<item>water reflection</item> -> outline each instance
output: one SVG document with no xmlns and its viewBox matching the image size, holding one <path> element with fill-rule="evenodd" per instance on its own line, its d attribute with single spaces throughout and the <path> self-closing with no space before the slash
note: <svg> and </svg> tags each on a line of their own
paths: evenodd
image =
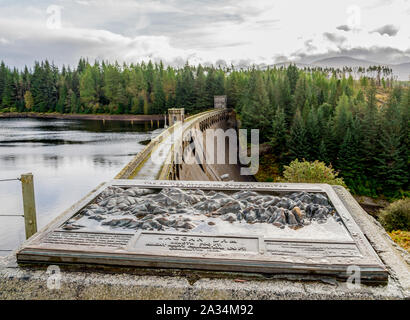
<svg viewBox="0 0 410 320">
<path fill-rule="evenodd" d="M 36 201 L 38 216 L 38 225 L 40 229 L 103 181 L 107 181 L 113 178 L 144 146 L 141 142 L 150 139 L 153 133 L 157 134 L 163 130 L 157 126 L 157 121 L 152 128 L 150 122 L 144 124 L 115 121 L 101 121 L 18 119 L 0 119 L 0 179 L 9 178 L 17 178 L 23 173 L 30 172 L 34 173 Z M 0 217 L 0 249 L 15 249 L 24 239 L 24 227 L 23 218 L 17 217 Z M 23 214 L 20 182 L 12 182 L 0 183 L 0 214 Z M 0 255 L 7 253 L 0 250 Z"/>
</svg>

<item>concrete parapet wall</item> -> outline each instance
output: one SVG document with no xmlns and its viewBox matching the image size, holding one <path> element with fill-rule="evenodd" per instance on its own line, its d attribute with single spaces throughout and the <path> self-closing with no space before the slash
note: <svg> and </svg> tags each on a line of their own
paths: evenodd
<svg viewBox="0 0 410 320">
<path fill-rule="evenodd" d="M 152 152 L 168 137 L 182 124 L 180 123 L 176 123 L 165 130 L 159 135 L 155 138 L 151 140 L 151 142 L 128 163 L 115 177 L 115 179 L 131 179 L 136 173 L 142 164 L 147 161 Z M 201 116 L 201 115 L 207 112 L 205 112 L 187 118 L 186 120 L 189 120 L 193 118 Z"/>
</svg>

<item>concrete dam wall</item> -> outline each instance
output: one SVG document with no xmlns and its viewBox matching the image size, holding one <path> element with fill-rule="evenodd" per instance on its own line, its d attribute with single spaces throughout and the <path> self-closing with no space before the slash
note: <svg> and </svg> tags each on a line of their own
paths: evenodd
<svg viewBox="0 0 410 320">
<path fill-rule="evenodd" d="M 233 138 L 224 137 L 218 140 L 214 133 L 223 134 L 229 129 L 233 132 L 237 131 L 236 113 L 230 109 L 214 109 L 187 118 L 183 121 L 177 121 L 149 143 L 115 178 L 122 179 L 155 180 L 222 181 L 256 181 L 252 176 L 241 175 L 238 154 L 232 155 L 230 151 L 239 149 L 237 135 Z M 207 143 L 213 138 L 213 143 Z M 209 144 L 213 150 L 206 150 L 210 149 Z"/>
</svg>

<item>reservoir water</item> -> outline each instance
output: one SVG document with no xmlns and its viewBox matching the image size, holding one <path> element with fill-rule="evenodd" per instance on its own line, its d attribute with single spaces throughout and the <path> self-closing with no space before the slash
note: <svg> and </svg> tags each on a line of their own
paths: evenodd
<svg viewBox="0 0 410 320">
<path fill-rule="evenodd" d="M 38 228 L 40 229 L 102 182 L 111 180 L 144 146 L 143 142 L 148 140 L 160 133 L 163 129 L 156 127 L 151 127 L 150 123 L 137 124 L 124 121 L 99 121 L 87 120 L 25 119 L 0 119 L 0 180 L 17 178 L 24 173 L 32 172 L 34 176 Z M 12 182 L 0 182 L 0 256 L 10 253 L 7 249 L 14 249 L 25 240 L 24 221 L 22 217 L 2 217 L 1 215 L 23 214 L 21 184 L 18 180 Z"/>
</svg>

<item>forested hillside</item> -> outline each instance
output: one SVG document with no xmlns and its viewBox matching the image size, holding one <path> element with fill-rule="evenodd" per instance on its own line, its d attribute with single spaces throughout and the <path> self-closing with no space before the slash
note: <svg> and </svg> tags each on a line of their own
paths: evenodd
<svg viewBox="0 0 410 320">
<path fill-rule="evenodd" d="M 398 198 L 409 190 L 410 88 L 403 84 L 381 76 L 390 74 L 381 71 L 374 80 L 366 77 L 355 80 L 343 70 L 316 69 L 300 70 L 292 65 L 286 68 L 262 70 L 253 69 L 237 70 L 232 68 L 194 67 L 188 65 L 179 69 L 151 63 L 124 65 L 101 63 L 90 64 L 82 58 L 76 69 L 58 68 L 48 62 L 36 63 L 32 71 L 26 68 L 21 71 L 9 68 L 2 62 L 0 66 L 0 112 L 18 111 L 22 112 L 99 113 L 163 114 L 169 107 L 184 107 L 187 113 L 194 113 L 212 107 L 214 95 L 227 94 L 229 106 L 237 110 L 244 128 L 260 128 L 261 143 L 268 142 L 273 148 L 272 166 L 282 167 L 294 159 L 319 160 L 331 165 L 338 170 L 353 193 L 374 196 L 383 194 L 391 198 Z"/>
<path fill-rule="evenodd" d="M 213 106 L 213 95 L 224 94 L 225 75 L 223 70 L 210 68 L 206 71 L 201 67 L 195 68 L 187 66 L 183 69 L 179 70 L 170 67 L 166 68 L 161 63 L 155 65 L 151 62 L 134 65 L 124 65 L 101 63 L 96 62 L 92 65 L 82 58 L 75 70 L 64 67 L 60 70 L 47 61 L 35 64 L 33 70 L 25 69 L 21 72 L 7 68 L 3 62 L 0 66 L 0 111 L 13 111 L 24 112 L 28 111 L 43 112 L 77 113 L 142 114 L 161 114 L 166 112 L 168 107 L 184 106 L 189 114 Z"/>
<path fill-rule="evenodd" d="M 254 70 L 247 73 L 247 81 L 236 103 L 241 116 L 243 126 L 249 128 L 261 128 L 261 140 L 269 142 L 273 148 L 271 162 L 281 168 L 295 159 L 319 160 L 331 165 L 338 170 L 353 193 L 371 196 L 385 195 L 389 198 L 398 198 L 408 194 L 410 165 L 409 151 L 410 125 L 410 89 L 397 83 L 391 88 L 384 88 L 371 79 L 363 78 L 358 81 L 348 78 L 329 77 L 321 72 L 302 72 L 293 67 L 283 70 L 271 70 L 263 72 Z M 232 85 L 227 87 L 228 97 L 232 96 Z M 232 74 L 230 78 L 236 77 Z"/>
</svg>

